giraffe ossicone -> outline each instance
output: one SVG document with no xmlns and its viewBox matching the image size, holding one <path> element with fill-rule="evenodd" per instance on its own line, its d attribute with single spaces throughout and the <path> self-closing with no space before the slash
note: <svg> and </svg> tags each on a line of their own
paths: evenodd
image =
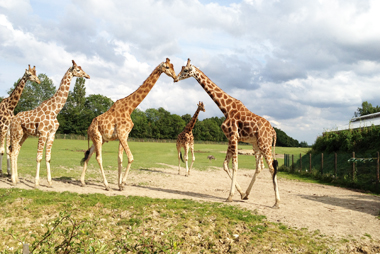
<svg viewBox="0 0 380 254">
<path fill-rule="evenodd" d="M 14 116 L 14 110 L 18 103 L 21 97 L 23 91 L 25 87 L 27 81 L 35 82 L 39 84 L 41 83 L 36 73 L 35 65 L 32 69 L 29 64 L 27 70 L 26 68 L 23 77 L 19 81 L 12 92 L 9 97 L 3 99 L 0 103 L 0 164 L 0 176 L 2 176 L 2 161 L 5 150 L 4 148 L 5 140 L 7 141 L 6 149 L 7 153 L 7 171 L 9 177 L 11 174 L 9 144 L 10 146 L 10 136 L 9 129 L 12 117 Z"/>
<path fill-rule="evenodd" d="M 72 65 L 66 72 L 62 79 L 59 87 L 55 94 L 49 99 L 43 102 L 35 109 L 18 113 L 17 115 L 13 117 L 10 127 L 10 154 L 12 170 L 11 180 L 13 185 L 16 185 L 19 181 L 17 163 L 18 156 L 22 145 L 28 136 L 38 136 L 37 165 L 35 183 L 36 189 L 39 185 L 39 177 L 40 165 L 43 155 L 43 151 L 46 143 L 45 154 L 45 158 L 46 162 L 48 187 L 52 187 L 52 183 L 50 165 L 51 151 L 55 136 L 55 134 L 59 126 L 57 116 L 63 107 L 67 99 L 72 78 L 75 77 L 83 77 L 89 79 L 90 77 L 85 71 L 72 60 Z"/>
<path fill-rule="evenodd" d="M 189 176 L 194 162 L 195 161 L 194 146 L 194 139 L 192 131 L 197 120 L 200 111 L 201 111 L 205 112 L 205 108 L 203 102 L 199 102 L 199 104 L 197 104 L 197 109 L 193 116 L 182 132 L 178 135 L 176 143 L 177 152 L 178 156 L 178 174 L 180 174 L 180 160 L 182 160 L 186 165 L 186 172 L 185 176 Z M 190 148 L 192 155 L 192 161 L 189 169 L 188 164 L 188 152 Z M 181 151 L 182 146 L 184 149 L 184 159 L 183 159 Z"/>
<path fill-rule="evenodd" d="M 226 118 L 221 126 L 222 130 L 229 142 L 226 157 L 223 164 L 223 168 L 227 173 L 231 179 L 230 193 L 226 201 L 231 202 L 235 189 L 235 185 L 242 199 L 246 200 L 258 175 L 264 166 L 263 157 L 266 159 L 272 178 L 275 194 L 275 202 L 274 207 L 278 209 L 280 202 L 277 180 L 277 162 L 274 158 L 275 154 L 276 132 L 269 122 L 265 119 L 249 111 L 242 102 L 232 97 L 226 93 L 213 82 L 198 68 L 192 65 L 189 58 L 185 67 L 184 65 L 174 82 L 176 82 L 190 77 L 194 77 L 220 109 Z M 253 150 L 255 152 L 256 166 L 256 171 L 246 191 L 242 191 L 240 186 L 237 182 L 236 178 L 238 166 L 238 142 L 244 142 L 252 144 Z M 232 171 L 229 167 L 229 163 L 232 158 Z M 272 152 L 272 143 L 273 145 L 273 155 Z"/>
<path fill-rule="evenodd" d="M 166 61 L 159 64 L 150 75 L 136 91 L 124 98 L 118 100 L 111 106 L 109 110 L 93 119 L 93 120 L 88 129 L 88 138 L 92 140 L 93 144 L 85 153 L 85 155 L 81 162 L 83 169 L 81 176 L 81 182 L 82 186 L 85 186 L 85 173 L 87 169 L 88 163 L 93 153 L 96 152 L 96 157 L 103 178 L 103 182 L 106 190 L 110 190 L 104 171 L 102 163 L 102 146 L 104 142 L 115 140 L 119 139 L 118 166 L 118 186 L 120 191 L 123 190 L 123 186 L 126 182 L 129 170 L 134 159 L 127 142 L 128 136 L 134 125 L 130 116 L 133 111 L 148 94 L 155 84 L 162 73 L 164 73 L 175 80 L 176 76 L 173 65 L 170 63 L 170 59 L 166 57 Z M 126 152 L 128 159 L 128 164 L 125 171 L 124 176 L 122 176 L 122 172 L 123 152 Z"/>
</svg>

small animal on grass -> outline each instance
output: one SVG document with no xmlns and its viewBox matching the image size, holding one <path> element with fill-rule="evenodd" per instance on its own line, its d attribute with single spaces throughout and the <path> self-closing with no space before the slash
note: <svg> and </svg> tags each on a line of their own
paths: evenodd
<svg viewBox="0 0 380 254">
<path fill-rule="evenodd" d="M 207 155 L 207 160 L 208 158 L 211 162 L 211 160 L 215 160 L 215 157 L 213 155 L 209 155 L 208 157 Z"/>
</svg>

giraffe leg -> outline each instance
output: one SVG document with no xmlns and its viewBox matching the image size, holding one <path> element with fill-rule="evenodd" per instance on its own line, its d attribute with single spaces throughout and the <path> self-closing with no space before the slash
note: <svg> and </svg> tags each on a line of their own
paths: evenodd
<svg viewBox="0 0 380 254">
<path fill-rule="evenodd" d="M 238 166 L 238 157 L 237 150 L 238 140 L 236 136 L 232 134 L 229 140 L 228 153 L 232 154 L 232 179 L 231 184 L 230 193 L 226 201 L 227 202 L 231 202 L 233 201 L 232 198 L 234 194 L 235 189 L 237 172 Z"/>
<path fill-rule="evenodd" d="M 134 160 L 133 156 L 130 150 L 129 146 L 127 142 L 128 135 L 127 134 L 126 138 L 122 139 L 119 138 L 124 149 L 127 155 L 128 159 L 128 164 L 125 172 L 123 178 L 122 184 L 126 184 L 126 182 L 131 165 Z"/>
<path fill-rule="evenodd" d="M 186 172 L 185 176 L 187 177 L 189 174 L 188 162 L 188 158 L 189 144 L 186 144 L 185 147 L 184 156 L 186 167 Z"/>
<path fill-rule="evenodd" d="M 261 171 L 264 166 L 263 160 L 263 156 L 262 155 L 259 151 L 255 151 L 256 169 L 255 173 L 246 191 L 244 196 L 241 198 L 244 200 L 248 200 L 248 197 L 250 193 L 254 183 L 255 183 L 257 177 Z"/>
<path fill-rule="evenodd" d="M 37 159 L 36 157 L 37 164 L 36 175 L 35 179 L 35 183 L 34 188 L 38 188 L 39 186 L 39 178 L 41 159 L 42 161 L 44 147 L 47 139 L 47 134 L 45 133 L 41 133 L 39 139 L 38 138 L 38 142 Z"/>
<path fill-rule="evenodd" d="M 103 177 L 103 182 L 105 186 L 105 188 L 108 192 L 110 190 L 105 174 L 102 164 L 102 143 L 100 142 L 95 142 L 94 145 L 95 145 L 96 159 L 99 165 L 102 177 Z"/>
<path fill-rule="evenodd" d="M 7 153 L 7 173 L 9 177 L 11 174 L 11 170 L 10 155 L 9 146 L 10 148 L 10 129 L 8 129 L 7 136 L 7 141 L 6 145 Z"/>
<path fill-rule="evenodd" d="M 180 171 L 181 165 L 180 167 L 181 155 L 181 145 L 180 147 L 179 143 L 177 143 L 176 148 L 177 148 L 178 160 L 178 173 L 180 176 Z"/>
<path fill-rule="evenodd" d="M 189 170 L 188 175 L 190 175 L 190 172 L 193 166 L 195 159 L 194 148 L 194 144 L 193 142 L 190 146 L 191 153 L 192 155 L 192 160 Z"/>
<path fill-rule="evenodd" d="M 228 165 L 229 165 L 229 163 L 232 157 L 232 154 L 227 151 L 226 157 L 223 163 L 223 170 L 227 173 L 231 180 L 232 180 L 232 175 Z M 236 188 L 240 194 L 242 198 L 243 196 L 244 195 L 245 195 L 237 181 L 236 182 Z"/>
<path fill-rule="evenodd" d="M 87 169 L 88 163 L 91 157 L 95 150 L 95 148 L 94 143 L 88 151 L 86 151 L 86 153 L 88 152 L 87 158 L 85 157 L 83 168 L 80 180 L 81 182 L 81 186 L 84 187 L 85 187 L 86 183 L 85 185 L 85 174 Z"/>
<path fill-rule="evenodd" d="M 55 136 L 55 131 L 52 131 L 47 138 L 45 153 L 45 157 L 47 170 L 47 175 L 48 187 L 51 188 L 52 188 L 52 184 L 51 171 L 50 165 L 51 155 L 51 151 Z"/>
<path fill-rule="evenodd" d="M 124 189 L 122 176 L 122 172 L 123 168 L 122 165 L 123 159 L 123 155 L 124 149 L 121 143 L 122 142 L 119 142 L 118 157 L 118 178 L 117 180 L 119 188 L 120 191 Z"/>
<path fill-rule="evenodd" d="M 0 140 L 0 146 L 1 144 L 0 149 L 0 177 L 2 177 L 2 163 L 4 152 L 5 151 L 4 148 L 5 140 L 6 136 L 5 133 L 1 133 Z"/>
</svg>

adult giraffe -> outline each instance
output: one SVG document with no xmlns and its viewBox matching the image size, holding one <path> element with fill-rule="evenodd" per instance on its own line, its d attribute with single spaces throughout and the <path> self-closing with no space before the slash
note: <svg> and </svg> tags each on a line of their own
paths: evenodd
<svg viewBox="0 0 380 254">
<path fill-rule="evenodd" d="M 17 105 L 19 101 L 26 84 L 27 80 L 40 84 L 40 81 L 36 73 L 35 66 L 31 69 L 29 64 L 28 70 L 27 68 L 24 74 L 10 95 L 10 96 L 4 99 L 0 103 L 0 176 L 2 176 L 2 161 L 4 153 L 4 147 L 6 137 L 7 139 L 7 172 L 9 177 L 11 175 L 10 168 L 9 145 L 10 145 L 9 136 L 9 128 L 11 121 L 11 119 L 14 115 L 14 110 Z"/>
<path fill-rule="evenodd" d="M 46 161 L 48 187 L 52 187 L 50 167 L 51 151 L 55 136 L 55 134 L 59 126 L 57 116 L 63 107 L 67 99 L 72 78 L 75 77 L 84 77 L 88 79 L 91 77 L 83 71 L 81 67 L 76 64 L 74 60 L 72 60 L 73 66 L 69 68 L 63 77 L 60 86 L 54 95 L 49 99 L 43 102 L 36 108 L 32 110 L 18 113 L 12 120 L 10 130 L 11 144 L 10 153 L 12 169 L 12 173 L 11 177 L 13 186 L 19 182 L 18 175 L 17 160 L 22 145 L 28 136 L 38 136 L 37 165 L 35 184 L 36 189 L 39 185 L 39 179 L 40 163 L 42 159 L 44 147 L 46 143 L 45 157 Z"/>
<path fill-rule="evenodd" d="M 93 142 L 92 146 L 85 152 L 85 156 L 80 163 L 84 166 L 81 177 L 81 182 L 82 186 L 85 186 L 85 173 L 90 159 L 93 153 L 96 152 L 96 158 L 100 168 L 106 190 L 109 190 L 109 186 L 106 178 L 102 164 L 102 146 L 104 142 L 106 142 L 119 139 L 118 166 L 118 182 L 119 190 L 123 190 L 123 185 L 126 181 L 131 164 L 133 161 L 133 156 L 127 142 L 128 136 L 134 125 L 130 116 L 134 110 L 148 94 L 155 84 L 162 73 L 164 73 L 175 80 L 176 76 L 173 66 L 170 62 L 170 58 L 166 58 L 166 61 L 159 64 L 150 75 L 137 90 L 128 96 L 115 102 L 108 111 L 94 118 L 88 129 L 88 138 L 92 140 Z M 123 179 L 122 178 L 122 172 L 123 152 L 125 151 L 128 157 L 128 164 Z"/>
<path fill-rule="evenodd" d="M 223 164 L 223 168 L 232 179 L 231 184 L 230 193 L 226 201 L 232 202 L 235 186 L 244 200 L 248 199 L 252 187 L 259 173 L 264 165 L 263 160 L 263 155 L 266 160 L 272 175 L 272 179 L 275 193 L 275 202 L 274 207 L 279 209 L 280 198 L 278 190 L 277 177 L 277 168 L 278 164 L 277 160 L 273 160 L 272 153 L 272 143 L 274 149 L 276 141 L 276 132 L 269 122 L 265 119 L 253 113 L 246 108 L 243 103 L 227 94 L 214 83 L 201 71 L 190 63 L 189 58 L 186 66 L 183 66 L 181 71 L 175 80 L 175 82 L 191 77 L 194 77 L 220 109 L 226 118 L 221 127 L 229 142 L 226 157 Z M 244 142 L 252 144 L 256 159 L 256 171 L 247 190 L 244 194 L 236 180 L 236 176 L 238 167 L 238 142 Z M 228 165 L 232 157 L 232 176 Z"/>
<path fill-rule="evenodd" d="M 184 155 L 186 167 L 186 172 L 185 176 L 189 175 L 195 160 L 194 149 L 194 137 L 192 132 L 200 111 L 201 111 L 205 112 L 205 108 L 203 102 L 199 102 L 197 109 L 193 116 L 182 132 L 178 135 L 176 143 L 177 152 L 178 156 L 178 174 L 180 174 L 180 160 L 181 158 L 183 162 L 181 151 L 182 146 L 184 149 Z M 190 148 L 192 155 L 192 161 L 189 169 L 188 164 L 188 154 L 189 148 Z"/>
</svg>

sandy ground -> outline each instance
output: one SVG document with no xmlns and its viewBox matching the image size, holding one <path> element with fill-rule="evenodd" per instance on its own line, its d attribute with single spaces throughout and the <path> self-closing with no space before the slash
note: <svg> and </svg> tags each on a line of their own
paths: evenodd
<svg viewBox="0 0 380 254">
<path fill-rule="evenodd" d="M 259 176 L 247 201 L 242 201 L 236 190 L 233 204 L 252 210 L 257 210 L 259 214 L 265 215 L 270 221 L 283 223 L 296 228 L 306 228 L 312 231 L 317 230 L 324 234 L 340 238 L 354 239 L 366 238 L 364 234 L 368 234 L 375 240 L 380 240 L 380 221 L 377 217 L 380 210 L 380 197 L 345 189 L 317 184 L 313 184 L 283 179 L 279 179 L 279 188 L 281 200 L 280 210 L 271 208 L 275 201 L 273 188 L 269 171 L 265 168 Z M 107 179 L 110 183 L 111 191 L 105 191 L 100 176 L 95 180 L 87 180 L 87 187 L 80 187 L 79 180 L 69 180 L 55 179 L 53 170 L 53 188 L 46 188 L 46 179 L 42 178 L 40 189 L 50 191 L 69 191 L 81 193 L 103 193 L 107 195 L 144 196 L 155 198 L 189 199 L 216 202 L 224 202 L 229 192 L 230 180 L 221 167 L 214 167 L 207 171 L 192 171 L 190 177 L 185 177 L 183 168 L 179 176 L 177 167 L 164 164 L 165 168 L 131 170 L 124 190 L 119 192 L 116 182 L 116 171 L 106 171 Z M 253 175 L 254 170 L 238 170 L 238 181 L 244 191 Z M 33 177 L 25 177 L 21 177 L 21 182 L 16 188 L 33 189 Z M 12 188 L 8 178 L 0 178 L 0 188 Z"/>
</svg>

